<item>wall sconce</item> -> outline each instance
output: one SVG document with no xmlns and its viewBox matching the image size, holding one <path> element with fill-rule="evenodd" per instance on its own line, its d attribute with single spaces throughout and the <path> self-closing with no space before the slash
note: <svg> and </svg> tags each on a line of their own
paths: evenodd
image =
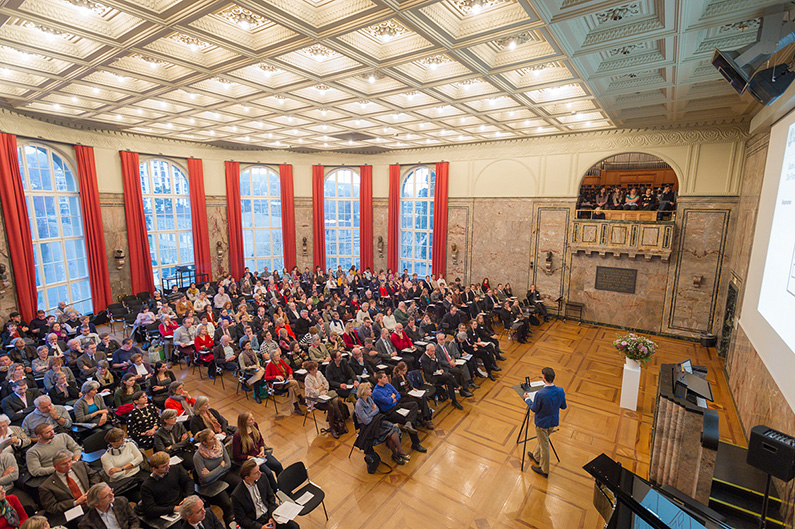
<svg viewBox="0 0 795 529">
<path fill-rule="evenodd" d="M 699 276 L 693 276 L 693 285 L 696 287 L 700 287 L 704 279 L 703 276 Z"/>
<path fill-rule="evenodd" d="M 456 243 L 452 243 L 451 248 L 453 264 L 457 264 L 458 256 L 458 249 Z"/>
<path fill-rule="evenodd" d="M 4 263 L 0 263 L 0 298 L 3 298 L 10 284 L 7 273 L 7 267 Z"/>
<path fill-rule="evenodd" d="M 305 235 L 302 239 L 302 251 L 304 256 L 308 255 L 307 254 L 308 244 L 308 240 L 306 236 Z"/>
<path fill-rule="evenodd" d="M 223 243 L 221 241 L 217 241 L 216 244 L 216 257 L 219 264 L 219 267 L 224 255 Z"/>
<path fill-rule="evenodd" d="M 377 249 L 379 254 L 379 258 L 383 256 L 384 248 L 384 241 L 382 236 L 378 236 Z"/>
<path fill-rule="evenodd" d="M 544 272 L 548 275 L 552 275 L 552 265 L 553 255 L 552 251 L 548 251 L 545 260 L 544 268 Z"/>
<path fill-rule="evenodd" d="M 125 256 L 126 258 L 124 251 L 121 249 L 117 249 L 114 254 L 114 258 L 116 263 L 116 269 L 119 270 L 123 269 L 125 262 Z"/>
</svg>

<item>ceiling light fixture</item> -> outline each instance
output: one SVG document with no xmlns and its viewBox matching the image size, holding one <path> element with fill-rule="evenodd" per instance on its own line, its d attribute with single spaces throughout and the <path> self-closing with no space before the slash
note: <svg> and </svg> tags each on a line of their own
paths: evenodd
<svg viewBox="0 0 795 529">
<path fill-rule="evenodd" d="M 85 15 L 87 15 L 93 12 L 100 15 L 104 14 L 108 8 L 104 5 L 100 3 L 93 0 L 63 0 L 67 3 L 77 8 Z"/>
<path fill-rule="evenodd" d="M 53 103 L 53 108 L 56 110 L 61 110 L 61 105 L 57 103 L 55 103 L 54 105 Z"/>
<path fill-rule="evenodd" d="M 317 84 L 319 85 L 315 85 L 314 88 L 319 91 L 324 92 L 330 89 L 330 87 L 324 84 Z"/>
<path fill-rule="evenodd" d="M 508 0 L 454 0 L 454 3 L 463 14 L 468 15 L 478 15 L 485 9 L 505 2 Z"/>
<path fill-rule="evenodd" d="M 363 100 L 359 102 L 361 109 L 365 109 L 366 107 L 370 102 L 367 100 Z"/>
<path fill-rule="evenodd" d="M 264 63 L 259 63 L 258 66 L 264 73 L 268 77 L 272 75 L 273 74 L 281 72 L 282 70 L 278 68 Z"/>
<path fill-rule="evenodd" d="M 155 68 L 159 66 L 168 64 L 165 61 L 155 58 L 135 53 L 130 55 L 131 58 L 142 61 L 148 64 L 150 67 Z"/>
<path fill-rule="evenodd" d="M 424 58 L 418 61 L 420 64 L 425 66 L 432 70 L 436 70 L 440 65 L 446 64 L 452 62 L 450 58 L 444 55 L 436 55 Z"/>
<path fill-rule="evenodd" d="M 211 46 L 211 44 L 194 37 L 181 33 L 174 33 L 168 37 L 173 40 L 189 47 L 192 51 L 196 51 L 203 50 Z"/>
<path fill-rule="evenodd" d="M 234 5 L 218 13 L 218 16 L 226 20 L 235 24 L 245 31 L 257 28 L 267 22 L 267 19 L 249 10 L 239 6 Z"/>
<path fill-rule="evenodd" d="M 493 42 L 500 48 L 506 48 L 511 51 L 515 50 L 518 46 L 523 45 L 529 42 L 534 42 L 538 40 L 534 33 L 529 31 L 519 33 L 519 34 L 501 38 Z"/>
<path fill-rule="evenodd" d="M 279 105 L 283 105 L 285 102 L 286 98 L 283 96 L 277 95 L 272 96 L 276 99 Z"/>
<path fill-rule="evenodd" d="M 339 55 L 334 51 L 320 44 L 316 44 L 301 50 L 306 54 L 318 62 L 322 62 L 328 59 L 334 58 Z"/>
<path fill-rule="evenodd" d="M 367 33 L 385 43 L 389 42 L 396 38 L 407 34 L 409 30 L 394 20 L 389 20 L 370 26 L 364 30 Z"/>
</svg>

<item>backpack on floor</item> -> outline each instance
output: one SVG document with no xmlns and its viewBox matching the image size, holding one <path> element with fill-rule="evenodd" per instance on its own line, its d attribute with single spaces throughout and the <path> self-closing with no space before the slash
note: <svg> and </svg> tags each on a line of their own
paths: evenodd
<svg viewBox="0 0 795 529">
<path fill-rule="evenodd" d="M 373 450 L 365 454 L 364 458 L 366 465 L 368 474 L 375 474 L 381 464 L 387 467 L 389 470 L 382 473 L 387 474 L 392 471 L 392 467 L 383 462 L 377 452 Z"/>
</svg>

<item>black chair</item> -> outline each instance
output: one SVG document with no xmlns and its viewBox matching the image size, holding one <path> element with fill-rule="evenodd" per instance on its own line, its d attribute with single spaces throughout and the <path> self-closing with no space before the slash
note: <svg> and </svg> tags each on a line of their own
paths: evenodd
<svg viewBox="0 0 795 529">
<path fill-rule="evenodd" d="M 279 490 L 294 501 L 301 497 L 308 492 L 313 496 L 303 504 L 303 508 L 298 515 L 303 516 L 314 510 L 318 505 L 322 505 L 327 522 L 328 517 L 324 502 L 325 494 L 321 488 L 309 480 L 307 470 L 303 462 L 299 461 L 289 466 L 282 471 L 277 478 Z"/>
<path fill-rule="evenodd" d="M 141 302 L 136 296 L 132 295 L 129 295 L 122 297 L 121 301 L 124 305 L 128 307 L 131 303 L 135 304 L 136 303 L 141 304 Z"/>
<path fill-rule="evenodd" d="M 128 329 L 132 329 L 134 326 L 137 317 L 137 313 L 129 313 L 125 314 L 122 320 L 123 322 L 123 337 L 128 337 L 127 334 Z"/>
<path fill-rule="evenodd" d="M 244 371 L 237 366 L 234 372 L 234 375 L 237 380 L 237 385 L 235 395 L 238 395 L 241 388 L 243 389 L 246 400 L 248 400 L 248 393 L 251 389 L 246 382 L 247 378 Z"/>
<path fill-rule="evenodd" d="M 146 292 L 140 292 L 136 294 L 136 296 L 142 303 L 146 303 L 150 298 L 150 293 Z"/>
<path fill-rule="evenodd" d="M 108 443 L 105 440 L 105 436 L 108 432 L 104 430 L 96 431 L 83 440 L 83 451 L 81 456 L 82 460 L 88 464 L 90 468 L 96 471 L 101 471 L 102 469 L 101 457 L 107 450 Z"/>
<path fill-rule="evenodd" d="M 115 323 L 120 323 L 124 326 L 125 317 L 128 313 L 126 307 L 122 306 L 119 307 L 109 308 L 110 316 L 110 320 L 111 332 L 115 333 Z"/>
</svg>

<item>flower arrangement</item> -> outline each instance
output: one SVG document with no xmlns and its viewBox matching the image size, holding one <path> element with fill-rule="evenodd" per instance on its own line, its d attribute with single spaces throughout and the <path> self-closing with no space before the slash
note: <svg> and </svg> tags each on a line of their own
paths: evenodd
<svg viewBox="0 0 795 529">
<path fill-rule="evenodd" d="M 625 357 L 638 362 L 643 365 L 650 361 L 656 350 L 657 345 L 646 337 L 637 335 L 633 333 L 629 333 L 619 337 L 613 343 L 617 350 Z"/>
</svg>

